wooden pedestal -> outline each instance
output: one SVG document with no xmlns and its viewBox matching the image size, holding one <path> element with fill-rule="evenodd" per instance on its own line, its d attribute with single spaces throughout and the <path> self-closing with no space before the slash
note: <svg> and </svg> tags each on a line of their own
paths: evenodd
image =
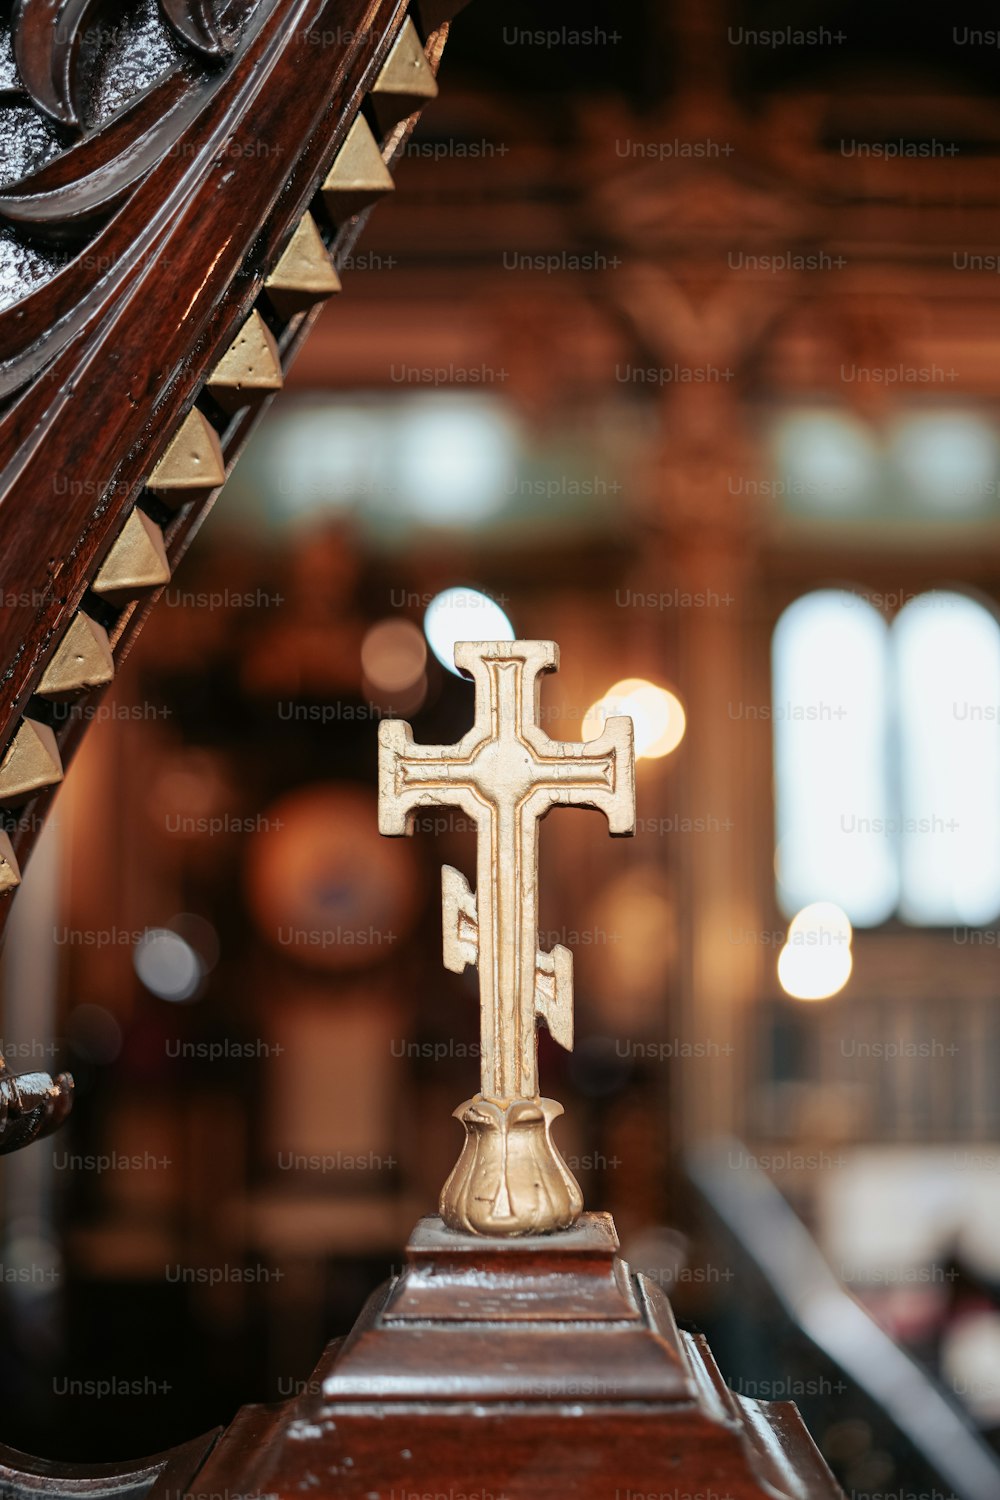
<svg viewBox="0 0 1000 1500">
<path fill-rule="evenodd" d="M 590 1500 L 728 1500 L 779 1495 L 804 1500 L 831 1500 L 841 1494 L 792 1403 L 761 1403 L 736 1396 L 725 1387 L 704 1340 L 678 1331 L 665 1294 L 622 1262 L 611 1216 L 587 1213 L 573 1229 L 539 1239 L 489 1240 L 452 1233 L 435 1217 L 420 1221 L 408 1247 L 405 1270 L 372 1297 L 348 1339 L 329 1346 L 304 1394 L 277 1409 L 246 1408 L 224 1435 L 189 1489 L 194 1496 L 221 1494 L 336 1497 L 340 1500 L 548 1500 L 565 1495 Z"/>
</svg>

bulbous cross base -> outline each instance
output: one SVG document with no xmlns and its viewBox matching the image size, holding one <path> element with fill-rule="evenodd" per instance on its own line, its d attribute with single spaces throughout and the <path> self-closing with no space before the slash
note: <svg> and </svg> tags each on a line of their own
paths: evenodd
<svg viewBox="0 0 1000 1500">
<path fill-rule="evenodd" d="M 449 1229 L 484 1236 L 515 1236 L 550 1232 L 574 1225 L 583 1208 L 582 1192 L 551 1137 L 551 1123 L 564 1112 L 560 1103 L 546 1098 L 495 1100 L 479 1095 L 467 1101 L 452 1113 L 465 1125 L 466 1137 L 460 1157 L 443 1188 L 440 1199 L 440 1215 Z"/>
</svg>

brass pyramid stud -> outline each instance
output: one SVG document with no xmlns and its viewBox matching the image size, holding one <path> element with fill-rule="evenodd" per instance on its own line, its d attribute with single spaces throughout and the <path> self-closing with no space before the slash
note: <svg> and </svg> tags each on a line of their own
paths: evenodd
<svg viewBox="0 0 1000 1500">
<path fill-rule="evenodd" d="M 24 717 L 0 764 L 0 805 L 12 805 L 26 800 L 45 787 L 59 783 L 63 776 L 61 760 L 54 733 L 51 727 L 38 721 Z"/>
<path fill-rule="evenodd" d="M 225 468 L 221 444 L 216 430 L 201 411 L 193 407 L 178 429 L 147 481 L 147 489 L 171 506 L 179 506 L 194 495 L 215 489 L 225 481 Z"/>
<path fill-rule="evenodd" d="M 170 570 L 163 535 L 159 527 L 140 509 L 135 508 L 101 566 L 92 586 L 94 592 L 114 602 L 126 602 L 147 590 L 158 588 L 170 580 Z"/>
<path fill-rule="evenodd" d="M 113 679 L 116 670 L 108 634 L 102 626 L 81 611 L 76 614 L 45 671 L 36 690 L 38 695 L 51 699 L 57 699 L 106 684 Z"/>
<path fill-rule="evenodd" d="M 278 350 L 273 336 L 255 308 L 207 381 L 208 388 L 225 411 L 234 412 L 250 404 L 255 404 L 283 386 L 283 378 Z"/>
<path fill-rule="evenodd" d="M 341 283 L 314 219 L 307 211 L 300 221 L 285 250 L 265 284 L 269 300 L 281 317 L 288 319 L 341 290 Z"/>
<path fill-rule="evenodd" d="M 19 886 L 21 882 L 21 872 L 9 837 L 5 832 L 0 832 L 0 895 L 5 894 Z"/>
<path fill-rule="evenodd" d="M 438 84 L 428 63 L 418 34 L 411 19 L 407 17 L 371 90 L 371 95 L 379 125 L 384 132 L 437 96 Z"/>
<path fill-rule="evenodd" d="M 363 115 L 359 114 L 351 126 L 323 184 L 321 190 L 326 208 L 335 223 L 342 223 L 387 193 L 394 191 L 394 183 L 369 126 Z"/>
</svg>

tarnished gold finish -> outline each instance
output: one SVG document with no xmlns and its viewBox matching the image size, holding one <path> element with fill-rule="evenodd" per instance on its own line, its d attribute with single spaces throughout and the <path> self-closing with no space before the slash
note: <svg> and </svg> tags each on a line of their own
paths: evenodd
<svg viewBox="0 0 1000 1500">
<path fill-rule="evenodd" d="M 62 780 L 63 773 L 60 755 L 53 730 L 47 724 L 25 717 L 22 721 L 0 764 L 0 805 L 12 805 L 26 800 L 45 787 L 56 784 Z"/>
<path fill-rule="evenodd" d="M 239 333 L 210 376 L 207 385 L 215 399 L 228 411 L 234 412 L 245 406 L 258 402 L 282 387 L 283 377 L 278 349 L 273 336 L 255 308 Z"/>
<path fill-rule="evenodd" d="M 160 587 L 171 579 L 162 531 L 144 512 L 135 508 L 101 567 L 92 586 L 95 592 L 116 602 L 125 601 L 149 589 Z"/>
<path fill-rule="evenodd" d="M 265 289 L 272 304 L 282 317 L 289 318 L 340 291 L 341 283 L 314 219 L 307 212 L 300 221 L 288 245 L 265 284 Z"/>
<path fill-rule="evenodd" d="M 341 223 L 389 192 L 394 191 L 394 183 L 364 116 L 359 114 L 352 125 L 321 188 L 325 205 L 335 223 Z"/>
<path fill-rule="evenodd" d="M 415 815 L 423 808 L 442 804 L 459 807 L 477 828 L 477 890 L 473 894 L 463 874 L 448 865 L 442 870 L 444 966 L 457 973 L 472 963 L 479 969 L 481 1017 L 481 1092 L 457 1112 L 467 1128 L 467 1143 L 441 1197 L 441 1215 L 451 1227 L 491 1234 L 523 1234 L 563 1227 L 574 1221 L 583 1207 L 579 1191 L 551 1138 L 550 1125 L 562 1108 L 538 1094 L 536 1020 L 541 1017 L 560 1046 L 573 1048 L 572 954 L 560 945 L 545 953 L 538 947 L 538 822 L 555 806 L 589 806 L 605 813 L 612 834 L 630 834 L 634 827 L 634 757 L 631 719 L 608 719 L 601 734 L 587 743 L 554 742 L 538 725 L 540 674 L 558 667 L 558 649 L 552 641 L 462 642 L 455 646 L 455 664 L 475 681 L 475 723 L 464 739 L 449 747 L 415 744 L 408 724 L 385 719 L 379 727 L 379 831 L 390 836 L 411 832 Z"/>
<path fill-rule="evenodd" d="M 408 18 L 404 23 L 372 88 L 371 95 L 379 125 L 386 132 L 400 120 L 420 109 L 438 94 L 438 85 L 426 58 L 420 39 L 412 20 Z"/>
<path fill-rule="evenodd" d="M 0 832 L 0 894 L 4 894 L 17 888 L 21 882 L 21 873 L 10 839 L 6 833 Z"/>
<path fill-rule="evenodd" d="M 216 430 L 202 412 L 194 407 L 186 417 L 154 469 L 147 483 L 147 488 L 168 504 L 178 507 L 187 498 L 215 488 L 224 483 L 226 475 L 221 444 Z"/>
<path fill-rule="evenodd" d="M 440 1215 L 451 1228 L 480 1235 L 505 1235 L 548 1231 L 573 1225 L 583 1210 L 582 1192 L 551 1137 L 551 1122 L 564 1112 L 561 1103 L 543 1098 L 497 1101 L 478 1095 L 453 1112 L 467 1130 L 462 1152 L 440 1195 Z"/>
<path fill-rule="evenodd" d="M 113 679 L 115 670 L 114 661 L 108 635 L 103 627 L 81 611 L 75 616 L 42 677 L 36 691 L 42 697 L 56 699 L 106 684 Z"/>
</svg>

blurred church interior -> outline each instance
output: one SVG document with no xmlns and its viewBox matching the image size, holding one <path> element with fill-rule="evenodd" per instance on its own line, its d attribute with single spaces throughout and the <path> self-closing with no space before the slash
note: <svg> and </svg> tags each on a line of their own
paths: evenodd
<svg viewBox="0 0 1000 1500">
<path fill-rule="evenodd" d="M 449 662 L 455 640 L 510 635 L 559 641 L 562 667 L 543 692 L 542 723 L 553 737 L 586 738 L 613 711 L 636 717 L 638 836 L 609 843 L 600 818 L 551 817 L 541 844 L 543 940 L 574 950 L 577 1050 L 540 1042 L 544 1089 L 566 1105 L 558 1139 L 591 1207 L 613 1211 L 627 1258 L 669 1290 L 679 1316 L 707 1330 L 734 1391 L 796 1402 L 844 1488 L 856 1495 L 927 1490 L 941 1472 L 926 1410 L 1000 1449 L 1000 348 L 997 51 L 974 39 L 989 17 L 919 23 L 863 6 L 589 0 L 571 9 L 475 0 L 453 22 L 440 97 L 426 113 L 333 298 L 99 712 L 27 870 L 1 961 L 3 1050 L 12 1066 L 71 1069 L 78 1092 L 68 1127 L 2 1166 L 4 1439 L 45 1456 L 95 1460 L 160 1450 L 231 1416 L 241 1402 L 284 1398 L 395 1263 L 415 1218 L 431 1210 L 459 1145 L 452 1110 L 475 1086 L 478 1031 L 475 979 L 440 969 L 439 865 L 473 869 L 472 830 L 448 808 L 427 817 L 408 842 L 379 839 L 375 807 L 377 724 L 387 714 L 408 719 L 418 740 L 452 742 L 472 721 L 472 689 Z M 820 1314 L 818 1285 L 866 1310 L 853 1343 Z M 876 1367 L 902 1349 L 913 1395 L 894 1407 Z"/>
</svg>

